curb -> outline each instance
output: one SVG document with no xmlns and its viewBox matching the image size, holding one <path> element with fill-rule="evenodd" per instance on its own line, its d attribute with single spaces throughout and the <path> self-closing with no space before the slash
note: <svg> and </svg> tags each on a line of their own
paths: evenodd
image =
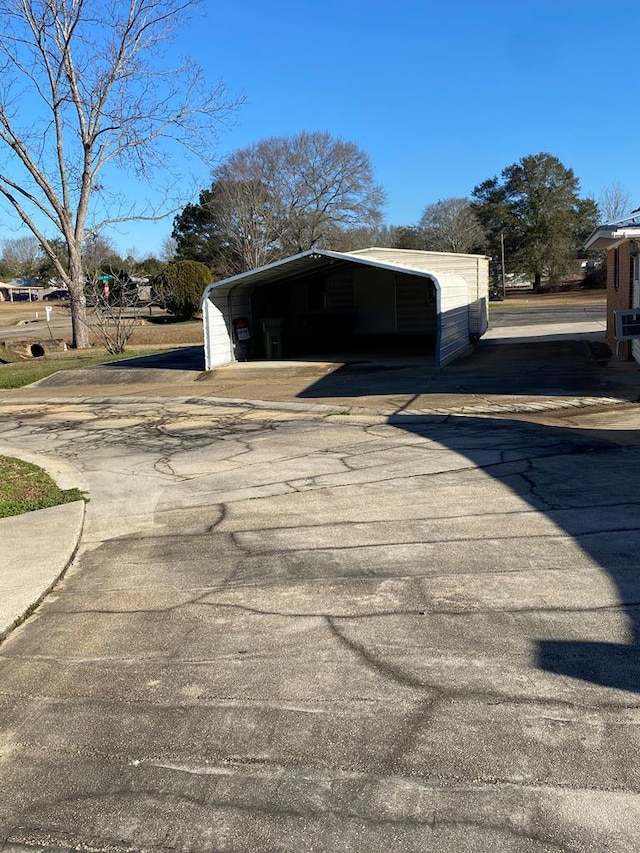
<svg viewBox="0 0 640 853">
<path fill-rule="evenodd" d="M 24 401 L 32 406 L 65 405 L 130 405 L 133 401 L 143 405 L 154 405 L 160 400 L 169 400 L 175 404 L 185 404 L 203 407 L 209 405 L 289 412 L 307 412 L 311 414 L 326 415 L 350 414 L 367 416 L 392 417 L 398 412 L 382 412 L 377 408 L 354 404 L 351 397 L 333 404 L 296 401 L 273 401 L 257 399 L 191 395 L 168 397 L 145 394 L 116 396 L 68 396 L 52 397 L 45 400 Z M 479 415 L 538 414 L 548 411 L 595 408 L 610 408 L 639 403 L 638 395 L 634 393 L 614 396 L 602 396 L 544 397 L 522 401 L 495 401 L 487 400 L 470 403 L 405 410 L 404 414 L 429 415 Z M 8 405 L 16 405 L 12 399 Z"/>
</svg>

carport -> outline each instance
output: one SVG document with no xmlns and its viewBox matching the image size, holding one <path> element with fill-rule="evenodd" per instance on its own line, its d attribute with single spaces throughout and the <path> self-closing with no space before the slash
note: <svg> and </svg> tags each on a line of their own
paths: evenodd
<svg viewBox="0 0 640 853">
<path fill-rule="evenodd" d="M 440 367 L 465 352 L 488 328 L 488 260 L 486 256 L 376 248 L 347 253 L 313 249 L 210 285 L 205 290 L 202 303 L 206 370 L 239 360 L 262 359 L 274 360 L 319 355 L 326 357 L 361 352 L 422 353 Z"/>
</svg>

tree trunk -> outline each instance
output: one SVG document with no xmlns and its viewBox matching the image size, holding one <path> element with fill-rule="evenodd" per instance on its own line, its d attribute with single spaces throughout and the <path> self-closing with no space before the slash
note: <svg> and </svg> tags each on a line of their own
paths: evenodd
<svg viewBox="0 0 640 853">
<path fill-rule="evenodd" d="M 535 293 L 539 293 L 541 290 L 541 272 L 536 272 L 534 277 L 533 290 Z"/>
<path fill-rule="evenodd" d="M 77 349 L 88 348 L 90 345 L 86 303 L 86 296 L 84 290 L 84 274 L 81 257 L 79 251 L 69 251 L 69 284 L 72 327 L 72 347 Z"/>
</svg>

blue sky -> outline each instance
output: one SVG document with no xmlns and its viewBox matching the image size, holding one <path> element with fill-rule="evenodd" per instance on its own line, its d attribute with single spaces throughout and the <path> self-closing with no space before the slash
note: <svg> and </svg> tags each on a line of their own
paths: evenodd
<svg viewBox="0 0 640 853">
<path fill-rule="evenodd" d="M 547 150 L 576 172 L 583 195 L 598 196 L 603 187 L 617 181 L 631 192 L 636 206 L 640 206 L 640 175 L 636 167 L 640 150 L 640 109 L 631 86 L 637 67 L 639 6 L 626 0 L 608 4 L 591 0 L 454 2 L 357 0 L 325 0 L 321 3 L 249 0 L 206 0 L 204 12 L 184 30 L 178 49 L 189 53 L 204 67 L 211 80 L 222 78 L 233 92 L 244 95 L 247 101 L 236 113 L 234 127 L 223 132 L 215 148 L 220 156 L 269 136 L 316 129 L 356 143 L 371 157 L 377 179 L 387 194 L 385 220 L 390 224 L 414 224 L 427 204 L 449 196 L 467 196 L 475 185 L 526 155 Z M 172 226 L 170 219 L 160 224 L 132 224 L 115 238 L 122 251 L 135 247 L 139 253 L 157 252 Z M 205 169 L 200 174 L 202 187 L 210 182 Z"/>
</svg>

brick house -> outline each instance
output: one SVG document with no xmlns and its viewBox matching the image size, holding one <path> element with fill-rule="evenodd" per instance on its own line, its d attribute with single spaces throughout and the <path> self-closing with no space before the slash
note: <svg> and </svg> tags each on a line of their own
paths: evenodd
<svg viewBox="0 0 640 853">
<path fill-rule="evenodd" d="M 622 358 L 633 358 L 640 363 L 640 338 L 629 341 L 617 341 L 615 334 L 614 311 L 628 309 L 640 308 L 640 207 L 628 217 L 599 226 L 590 236 L 584 245 L 586 249 L 606 250 L 607 266 L 607 339 Z"/>
</svg>

